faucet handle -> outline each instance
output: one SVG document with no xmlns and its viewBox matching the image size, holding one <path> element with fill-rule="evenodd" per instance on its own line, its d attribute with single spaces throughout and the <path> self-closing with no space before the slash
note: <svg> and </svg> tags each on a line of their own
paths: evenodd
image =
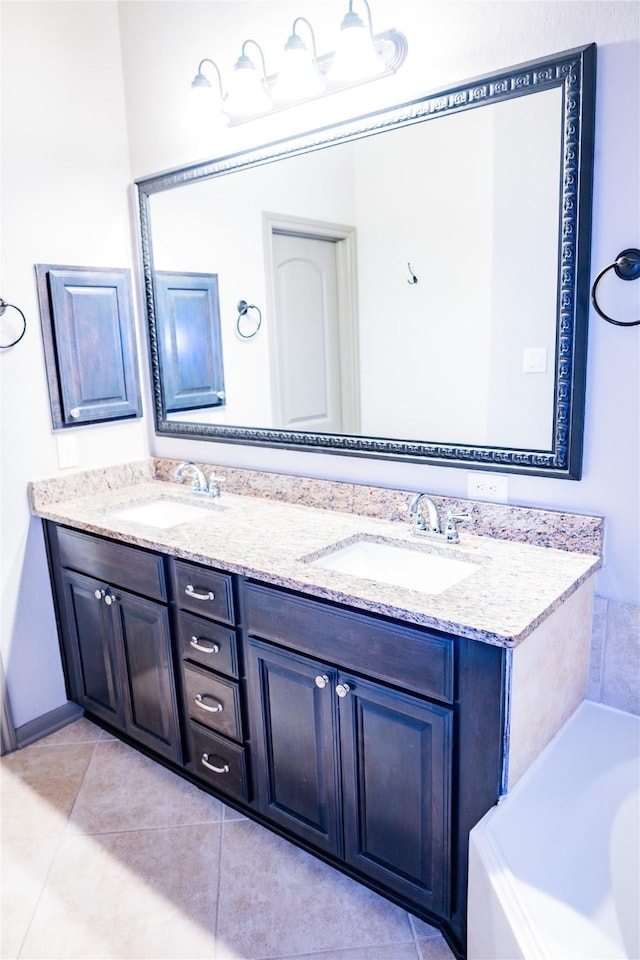
<svg viewBox="0 0 640 960">
<path fill-rule="evenodd" d="M 459 534 L 456 525 L 457 521 L 465 521 L 471 519 L 471 514 L 456 514 L 450 509 L 447 513 L 445 531 L 444 531 L 447 542 L 451 543 L 455 543 L 459 542 Z"/>
<path fill-rule="evenodd" d="M 210 499 L 219 499 L 221 496 L 221 485 L 226 482 L 226 477 L 222 476 L 217 476 L 213 473 L 209 476 L 208 483 L 208 493 Z"/>
</svg>

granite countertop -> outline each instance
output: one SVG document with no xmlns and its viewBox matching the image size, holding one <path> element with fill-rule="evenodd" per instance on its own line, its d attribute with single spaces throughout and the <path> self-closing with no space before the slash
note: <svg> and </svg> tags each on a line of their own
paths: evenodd
<svg viewBox="0 0 640 960">
<path fill-rule="evenodd" d="M 71 498 L 32 506 L 38 516 L 113 539 L 212 566 L 244 576 L 416 624 L 502 646 L 515 647 L 601 566 L 600 556 L 477 536 L 460 526 L 460 544 L 452 545 L 413 536 L 410 524 L 225 492 L 219 501 L 210 501 L 175 483 L 151 480 Z M 477 564 L 477 571 L 437 596 L 313 566 L 306 561 L 329 551 L 337 542 L 363 536 Z M 164 529 L 114 517 L 114 511 L 160 498 L 180 501 L 203 508 L 212 515 Z"/>
</svg>

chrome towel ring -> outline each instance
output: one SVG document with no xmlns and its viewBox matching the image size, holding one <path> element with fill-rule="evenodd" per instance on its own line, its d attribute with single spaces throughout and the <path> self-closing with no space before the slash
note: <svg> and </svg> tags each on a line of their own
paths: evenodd
<svg viewBox="0 0 640 960">
<path fill-rule="evenodd" d="M 238 314 L 236 322 L 236 330 L 238 335 L 241 339 L 248 340 L 253 338 L 258 332 L 261 326 L 262 320 L 262 314 L 259 308 L 254 304 L 249 304 L 244 300 L 240 300 L 237 306 Z M 249 327 L 242 330 L 242 320 L 249 320 Z M 249 316 L 249 311 L 253 311 L 256 315 L 253 317 Z"/>
<path fill-rule="evenodd" d="M 632 321 L 622 321 L 616 320 L 606 314 L 599 306 L 596 296 L 598 284 L 602 278 L 609 270 L 613 269 L 619 278 L 625 280 L 634 280 L 640 278 L 640 248 L 627 248 L 619 253 L 615 261 L 603 269 L 596 278 L 593 285 L 591 295 L 593 305 L 599 315 L 607 321 L 617 326 L 632 326 L 640 324 L 640 319 Z"/>
<path fill-rule="evenodd" d="M 16 306 L 7 302 L 0 297 L 0 317 L 3 316 L 7 309 L 13 309 L 18 313 L 22 320 L 22 330 L 20 333 L 12 342 L 5 344 L 0 343 L 0 349 L 7 349 L 16 345 L 23 337 L 26 331 L 26 319 L 24 313 Z"/>
</svg>

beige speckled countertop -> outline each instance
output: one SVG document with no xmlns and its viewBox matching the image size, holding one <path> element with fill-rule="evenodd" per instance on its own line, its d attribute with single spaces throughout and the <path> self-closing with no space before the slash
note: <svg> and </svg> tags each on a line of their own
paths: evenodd
<svg viewBox="0 0 640 960">
<path fill-rule="evenodd" d="M 515 647 L 600 567 L 600 556 L 477 536 L 460 527 L 460 543 L 452 546 L 412 535 L 410 522 L 401 522 L 224 492 L 222 500 L 212 502 L 177 484 L 145 479 L 127 486 L 49 503 L 34 503 L 33 510 L 38 516 L 90 532 L 260 580 L 391 617 L 503 646 Z M 477 563 L 477 571 L 437 596 L 311 566 L 304 558 L 322 553 L 340 541 L 360 536 L 391 541 L 419 550 Z M 155 500 L 160 497 L 204 507 L 212 516 L 163 529 L 115 518 L 112 512 L 132 504 Z"/>
</svg>

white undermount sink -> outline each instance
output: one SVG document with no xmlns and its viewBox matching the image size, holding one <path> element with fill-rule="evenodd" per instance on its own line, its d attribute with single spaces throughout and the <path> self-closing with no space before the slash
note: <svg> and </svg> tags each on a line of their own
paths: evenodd
<svg viewBox="0 0 640 960">
<path fill-rule="evenodd" d="M 416 549 L 407 548 L 388 541 L 377 541 L 359 539 L 342 545 L 338 544 L 335 549 L 309 562 L 312 566 L 340 572 L 375 581 L 419 591 L 432 595 L 441 593 L 478 571 L 478 564 Z"/>
<path fill-rule="evenodd" d="M 200 519 L 211 519 L 213 515 L 213 510 L 192 504 L 166 499 L 161 499 L 156 501 L 132 505 L 118 510 L 112 511 L 110 515 L 116 518 L 159 528 L 169 528 L 187 522 Z"/>
</svg>

